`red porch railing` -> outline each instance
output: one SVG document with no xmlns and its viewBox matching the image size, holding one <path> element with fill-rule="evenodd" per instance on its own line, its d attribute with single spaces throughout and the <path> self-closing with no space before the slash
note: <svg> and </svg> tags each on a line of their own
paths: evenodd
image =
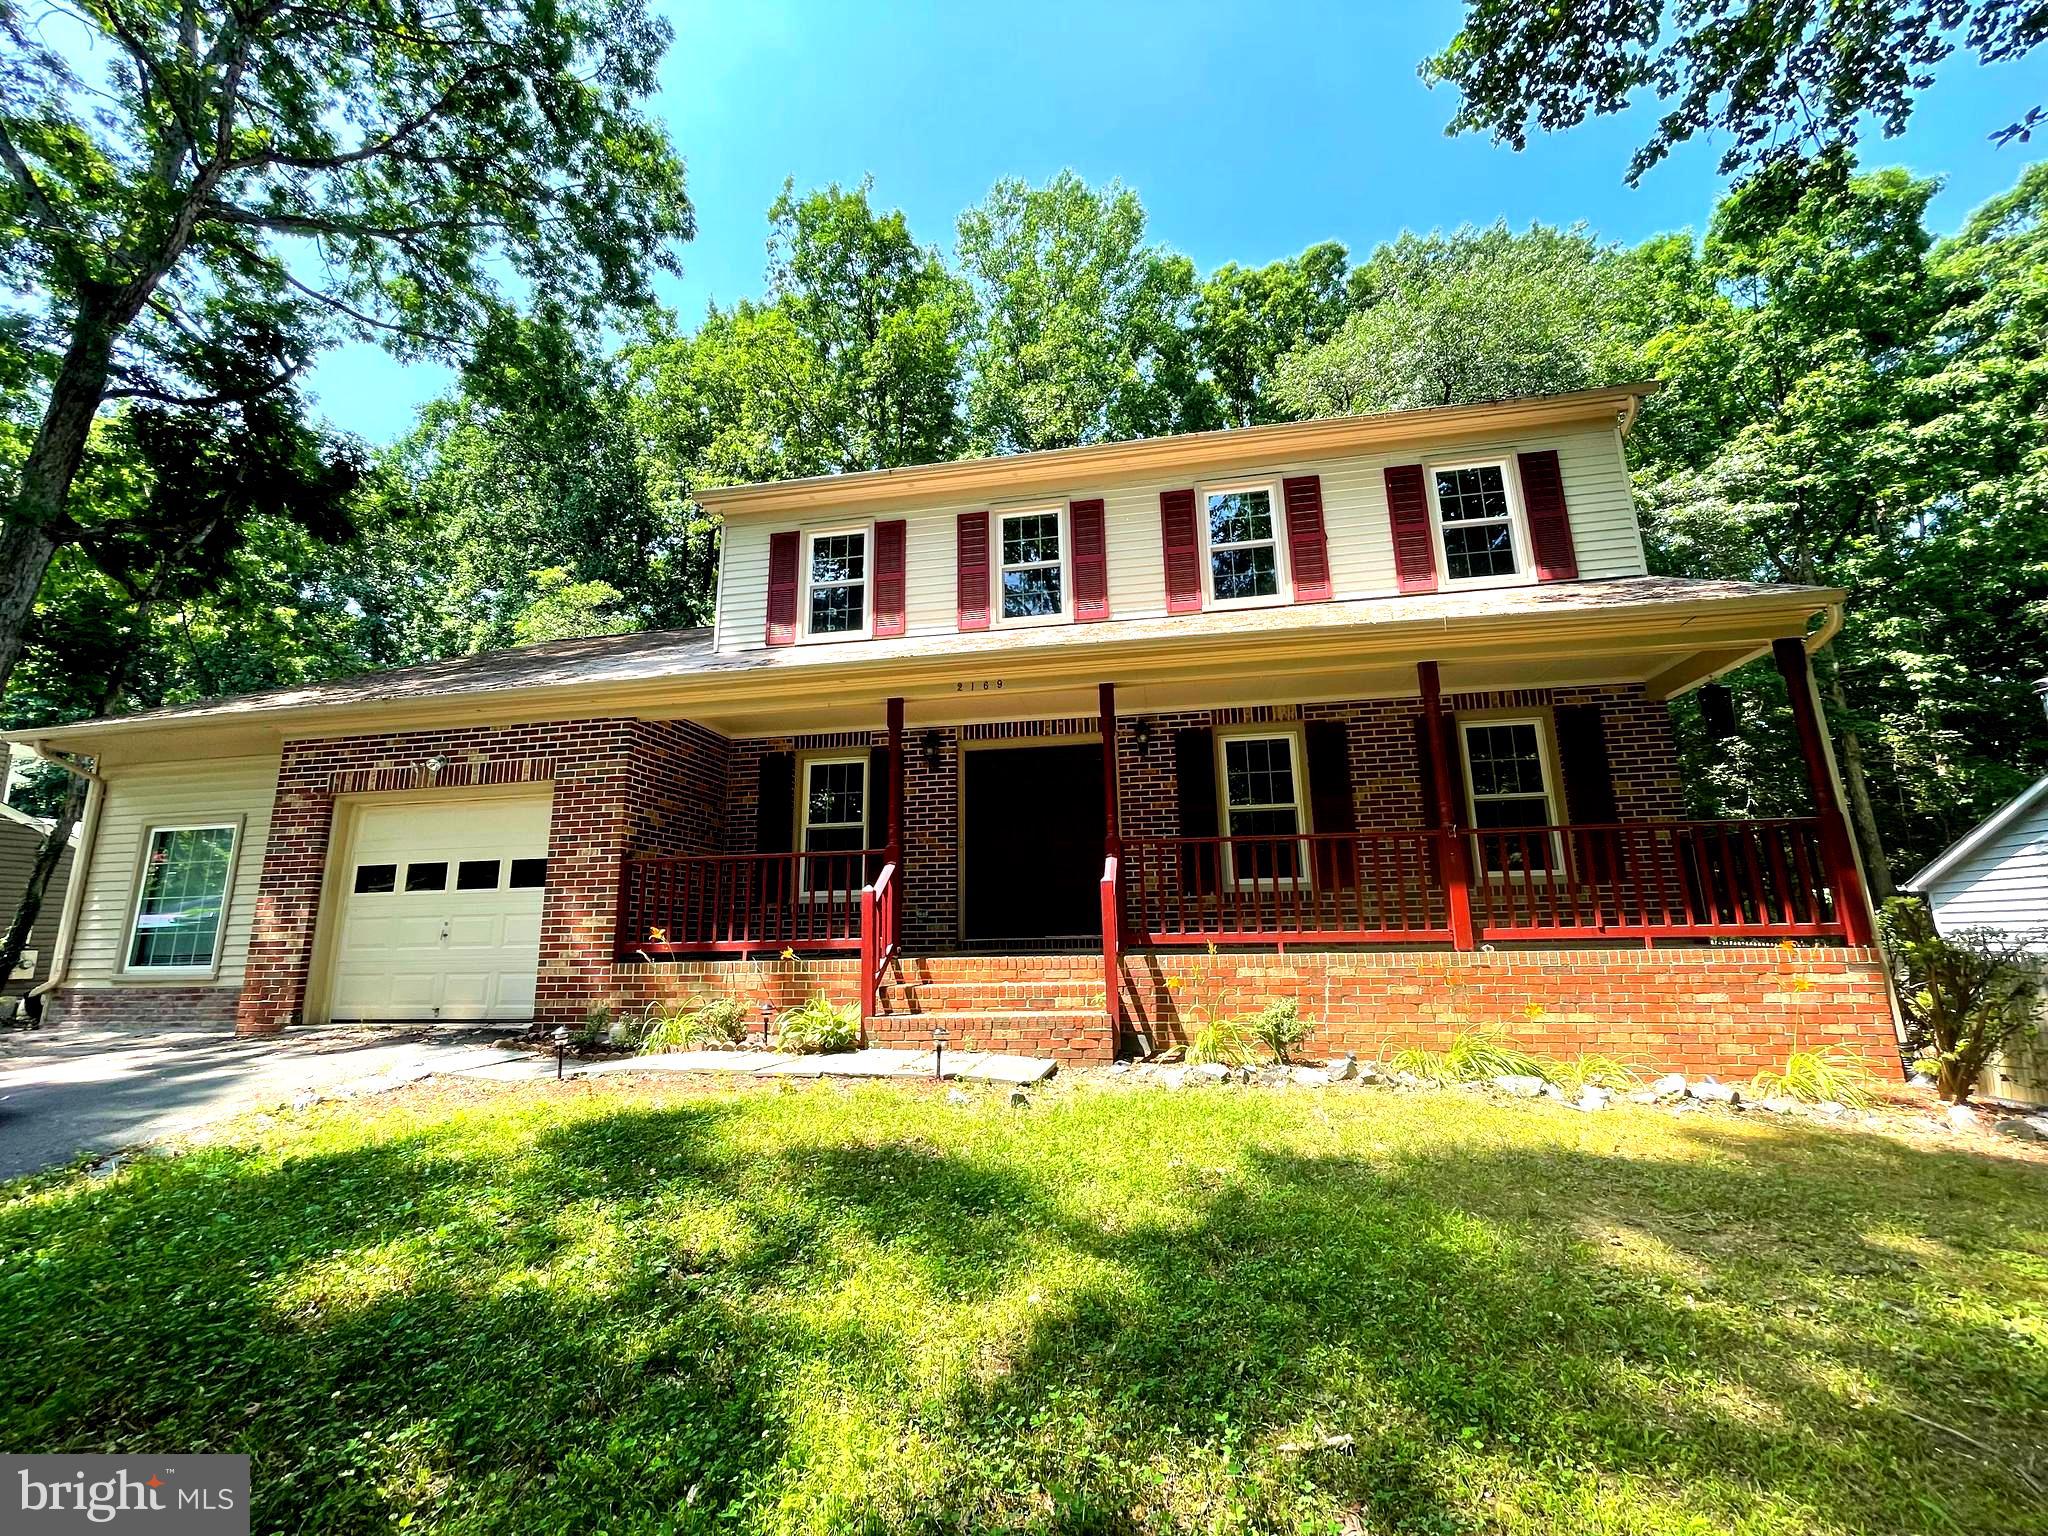
<svg viewBox="0 0 2048 1536">
<path fill-rule="evenodd" d="M 615 959 L 774 952 L 789 948 L 804 952 L 857 951 L 861 948 L 869 870 L 885 856 L 878 850 L 832 852 L 630 857 L 622 862 L 615 941 Z"/>
<path fill-rule="evenodd" d="M 1843 938 L 1845 930 L 1826 872 L 1816 818 L 1737 822 L 1647 822 L 1450 832 L 1422 829 L 1292 837 L 1125 837 L 1122 847 L 1123 940 L 1136 945 L 1452 942 L 1451 895 L 1444 877 L 1454 835 L 1465 840 L 1473 933 L 1478 942 L 1553 939 Z"/>
</svg>

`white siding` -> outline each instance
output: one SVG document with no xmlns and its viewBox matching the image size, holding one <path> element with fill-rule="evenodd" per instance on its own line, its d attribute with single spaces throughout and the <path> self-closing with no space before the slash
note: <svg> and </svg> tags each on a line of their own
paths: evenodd
<svg viewBox="0 0 2048 1536">
<path fill-rule="evenodd" d="M 151 826 L 240 822 L 217 984 L 236 987 L 241 984 L 280 760 L 274 756 L 110 768 L 98 830 L 90 855 L 66 985 L 90 987 L 126 984 L 138 979 L 120 973 L 140 864 Z M 165 984 L 204 985 L 206 977 L 164 977 Z"/>
<path fill-rule="evenodd" d="M 1990 927 L 2012 932 L 2035 932 L 2039 938 L 2034 947 L 2048 954 L 2048 796 L 2043 797 L 1925 890 L 1939 929 L 1948 933 L 1964 927 Z"/>
<path fill-rule="evenodd" d="M 1462 461 L 1547 448 L 1558 450 L 1580 575 L 1588 579 L 1644 574 L 1646 565 L 1631 487 L 1617 430 L 1599 427 L 1521 438 L 1497 439 L 1424 454 L 1410 450 L 1334 459 L 1280 462 L 1257 471 L 1214 477 L 1235 480 L 1314 473 L 1320 475 L 1335 596 L 1341 599 L 1391 595 L 1396 589 L 1383 472 L 1388 465 L 1433 460 Z M 952 633 L 956 627 L 955 525 L 959 513 L 992 506 L 1040 504 L 1101 496 L 1105 501 L 1111 610 L 1114 618 L 1150 618 L 1164 613 L 1164 581 L 1158 498 L 1160 491 L 1199 483 L 1193 476 L 1106 485 L 1075 485 L 1060 495 L 896 510 L 873 515 L 907 520 L 906 613 L 910 635 Z M 726 528 L 721 565 L 717 644 L 721 651 L 746 650 L 764 644 L 768 547 L 774 531 L 844 525 L 849 519 L 822 510 L 795 522 L 766 517 L 745 520 Z"/>
</svg>

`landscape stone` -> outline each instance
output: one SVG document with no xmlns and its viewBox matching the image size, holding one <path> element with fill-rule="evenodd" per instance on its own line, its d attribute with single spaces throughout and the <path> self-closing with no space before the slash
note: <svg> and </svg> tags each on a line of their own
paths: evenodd
<svg viewBox="0 0 2048 1536">
<path fill-rule="evenodd" d="M 1188 1068 L 1188 1076 L 1219 1084 L 1228 1081 L 1232 1075 L 1231 1068 L 1226 1064 L 1215 1062 L 1207 1062 Z"/>
<path fill-rule="evenodd" d="M 1549 1085 L 1540 1076 L 1517 1074 L 1503 1074 L 1493 1078 L 1490 1084 L 1497 1090 L 1515 1097 L 1530 1098 L 1540 1096 Z"/>
<path fill-rule="evenodd" d="M 1687 1081 L 1683 1075 L 1678 1073 L 1669 1073 L 1657 1079 L 1650 1087 L 1649 1091 L 1655 1099 L 1680 1097 L 1686 1094 L 1688 1086 Z"/>
<path fill-rule="evenodd" d="M 1329 1061 L 1326 1068 L 1326 1074 L 1329 1081 L 1336 1082 L 1348 1080 L 1358 1073 L 1358 1064 L 1354 1056 L 1348 1053 L 1339 1058 L 1334 1058 Z"/>
<path fill-rule="evenodd" d="M 1723 1084 L 1710 1077 L 1688 1087 L 1687 1091 L 1692 1098 L 1702 1102 L 1735 1105 L 1740 1099 L 1740 1093 L 1733 1085 Z"/>
</svg>

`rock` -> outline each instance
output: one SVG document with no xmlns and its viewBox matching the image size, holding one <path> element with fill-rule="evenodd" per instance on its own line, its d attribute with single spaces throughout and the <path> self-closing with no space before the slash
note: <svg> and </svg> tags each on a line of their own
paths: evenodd
<svg viewBox="0 0 2048 1536">
<path fill-rule="evenodd" d="M 1382 1080 L 1382 1070 L 1379 1063 L 1375 1061 L 1364 1061 L 1356 1064 L 1355 1079 L 1362 1082 L 1373 1082 Z"/>
<path fill-rule="evenodd" d="M 1009 1102 L 1012 1108 L 1021 1108 L 1028 1107 L 1031 1101 L 1029 1095 L 1021 1089 L 1013 1089 L 1010 1096 Z"/>
<path fill-rule="evenodd" d="M 291 1099 L 291 1109 L 296 1110 L 303 1110 L 317 1103 L 320 1095 L 308 1089 L 302 1089 Z"/>
<path fill-rule="evenodd" d="M 1825 1101 L 1813 1106 L 1813 1113 L 1827 1119 L 1837 1119 L 1846 1113 L 1846 1106 L 1836 1101 Z"/>
<path fill-rule="evenodd" d="M 1341 1057 L 1329 1060 L 1326 1069 L 1327 1080 L 1333 1083 L 1348 1080 L 1357 1074 L 1358 1064 L 1354 1056 L 1348 1053 Z"/>
<path fill-rule="evenodd" d="M 1540 1096 L 1549 1085 L 1543 1078 L 1534 1075 L 1504 1074 L 1493 1078 L 1490 1085 L 1495 1089 L 1514 1097 L 1531 1098 Z"/>
<path fill-rule="evenodd" d="M 1105 1071 L 1105 1076 L 1122 1076 L 1130 1074 L 1133 1069 L 1132 1064 L 1126 1061 L 1115 1061 Z"/>
<path fill-rule="evenodd" d="M 1626 1097 L 1629 1102 L 1641 1105 L 1653 1104 L 1659 1101 L 1661 1096 L 1656 1091 L 1646 1089 L 1631 1092 Z"/>
<path fill-rule="evenodd" d="M 1206 1062 L 1187 1069 L 1189 1077 L 1219 1084 L 1228 1081 L 1232 1075 L 1232 1070 L 1228 1065 L 1217 1062 Z"/>
<path fill-rule="evenodd" d="M 1562 1089 L 1554 1083 L 1545 1082 L 1540 1096 L 1555 1101 L 1562 1102 L 1566 1097 Z"/>
<path fill-rule="evenodd" d="M 947 1098 L 948 1103 L 957 1106 L 967 1106 L 973 1103 L 973 1096 L 956 1086 L 948 1091 Z"/>
<path fill-rule="evenodd" d="M 117 1172 L 126 1160 L 124 1154 L 115 1153 L 92 1166 L 89 1171 L 89 1176 L 96 1179 L 106 1178 Z"/>
<path fill-rule="evenodd" d="M 1187 1069 L 1179 1066 L 1170 1066 L 1159 1071 L 1157 1079 L 1162 1086 L 1171 1089 L 1179 1089 L 1184 1086 L 1187 1078 Z"/>
<path fill-rule="evenodd" d="M 1951 1129 L 1961 1132 L 1972 1132 L 1982 1129 L 1982 1118 L 1975 1109 L 1965 1104 L 1951 1104 L 1946 1111 L 1945 1118 Z"/>
<path fill-rule="evenodd" d="M 1803 1106 L 1799 1101 L 1783 1095 L 1773 1095 L 1765 1098 L 1756 1106 L 1766 1112 L 1783 1115 L 1797 1113 Z"/>
<path fill-rule="evenodd" d="M 1685 1097 L 1688 1089 L 1687 1079 L 1680 1073 L 1669 1073 L 1655 1080 L 1648 1090 L 1654 1099 Z"/>
<path fill-rule="evenodd" d="M 1701 1102 L 1733 1105 L 1739 1102 L 1740 1093 L 1733 1085 L 1723 1084 L 1710 1077 L 1699 1082 L 1690 1084 L 1686 1090 L 1690 1097 Z"/>
<path fill-rule="evenodd" d="M 2048 1115 L 2003 1118 L 1996 1128 L 2000 1134 L 2022 1140 L 2039 1141 L 2048 1141 Z"/>
<path fill-rule="evenodd" d="M 1293 1067 L 1290 1074 L 1290 1079 L 1295 1085 L 1309 1087 L 1319 1087 L 1326 1086 L 1337 1080 L 1326 1069 L 1302 1065 Z"/>
<path fill-rule="evenodd" d="M 1606 1109 L 1614 1096 L 1608 1089 L 1596 1085 L 1588 1084 L 1582 1090 L 1573 1107 L 1586 1112 L 1596 1112 Z"/>
</svg>

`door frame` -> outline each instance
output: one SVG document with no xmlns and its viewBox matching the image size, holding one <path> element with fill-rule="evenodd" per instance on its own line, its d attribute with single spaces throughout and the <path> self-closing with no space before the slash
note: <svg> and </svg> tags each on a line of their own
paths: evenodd
<svg viewBox="0 0 2048 1536">
<path fill-rule="evenodd" d="M 967 936 L 967 756 L 971 752 L 1105 745 L 1100 731 L 995 738 L 972 741 L 960 738 L 957 733 L 966 728 L 956 727 L 957 756 L 954 811 L 956 908 L 954 930 L 954 941 L 964 949 L 970 941 Z M 1103 765 L 1106 773 L 1108 764 L 1106 751 Z"/>
<path fill-rule="evenodd" d="M 552 840 L 553 780 L 511 784 L 397 791 L 369 791 L 335 795 L 301 1021 L 307 1024 L 330 1024 L 334 962 L 341 926 L 341 904 L 346 898 L 358 827 L 365 810 L 419 804 L 454 805 L 469 802 L 526 798 L 545 799 L 550 808 L 550 844 Z M 551 867 L 549 884 L 543 888 L 542 911 L 544 933 L 554 872 Z"/>
</svg>

